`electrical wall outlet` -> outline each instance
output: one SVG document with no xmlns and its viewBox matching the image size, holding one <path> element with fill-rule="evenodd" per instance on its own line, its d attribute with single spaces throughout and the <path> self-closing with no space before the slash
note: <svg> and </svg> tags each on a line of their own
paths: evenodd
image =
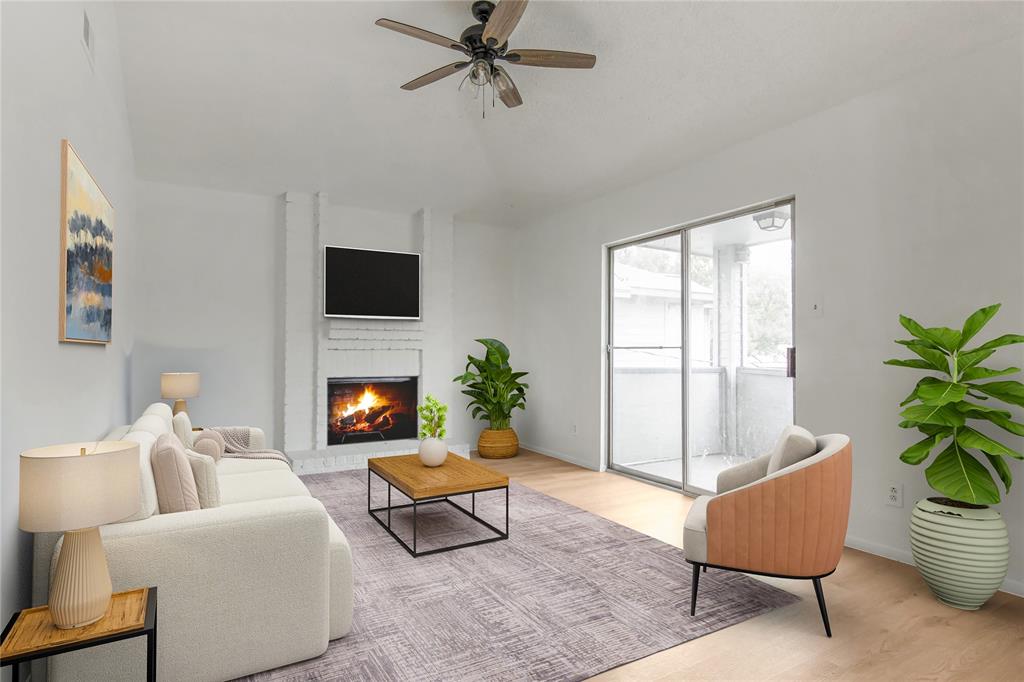
<svg viewBox="0 0 1024 682">
<path fill-rule="evenodd" d="M 902 508 L 903 506 L 903 486 L 901 483 L 893 482 L 888 482 L 886 489 L 886 505 Z"/>
<path fill-rule="evenodd" d="M 577 425 L 575 424 L 571 424 L 570 429 L 571 436 L 572 435 L 577 435 Z"/>
</svg>

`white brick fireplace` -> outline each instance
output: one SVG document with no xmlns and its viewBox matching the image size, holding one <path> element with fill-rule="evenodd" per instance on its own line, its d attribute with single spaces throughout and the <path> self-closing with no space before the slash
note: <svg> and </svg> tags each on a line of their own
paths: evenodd
<svg viewBox="0 0 1024 682">
<path fill-rule="evenodd" d="M 284 290 L 279 292 L 278 305 L 283 308 L 279 365 L 283 388 L 277 425 L 283 435 L 283 448 L 294 460 L 297 474 L 365 467 L 366 457 L 415 452 L 419 441 L 412 439 L 327 446 L 327 384 L 329 378 L 414 376 L 419 378 L 419 400 L 428 392 L 450 405 L 459 395 L 451 380 L 456 373 L 453 363 L 452 310 L 453 216 L 424 208 L 405 221 L 373 213 L 329 205 L 325 194 L 286 194 L 281 243 Z M 417 321 L 324 318 L 323 314 L 322 251 L 325 244 L 417 252 L 422 253 L 422 319 Z M 468 455 L 469 444 L 449 443 L 451 450 Z"/>
</svg>

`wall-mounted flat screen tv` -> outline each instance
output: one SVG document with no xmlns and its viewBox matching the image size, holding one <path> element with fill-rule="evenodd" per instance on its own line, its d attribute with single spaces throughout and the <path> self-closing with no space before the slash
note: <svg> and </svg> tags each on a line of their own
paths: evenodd
<svg viewBox="0 0 1024 682">
<path fill-rule="evenodd" d="M 324 316 L 329 317 L 401 319 L 420 319 L 420 254 L 333 246 L 326 246 L 324 250 Z"/>
</svg>

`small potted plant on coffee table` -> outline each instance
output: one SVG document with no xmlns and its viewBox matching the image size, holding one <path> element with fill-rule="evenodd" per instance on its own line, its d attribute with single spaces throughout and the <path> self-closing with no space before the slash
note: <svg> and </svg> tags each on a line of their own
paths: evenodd
<svg viewBox="0 0 1024 682">
<path fill-rule="evenodd" d="M 931 374 L 920 380 L 902 403 L 900 428 L 917 430 L 924 438 L 905 449 L 899 459 L 916 466 L 928 460 L 934 450 L 938 453 L 925 471 L 928 484 L 941 495 L 918 501 L 912 513 L 910 533 L 914 562 L 928 586 L 942 602 L 969 611 L 980 607 L 998 590 L 1008 570 L 1009 540 L 1006 523 L 993 505 L 1001 501 L 993 470 L 1008 494 L 1012 484 L 1010 461 L 1024 459 L 1019 451 L 983 431 L 994 432 L 994 426 L 1016 436 L 1024 436 L 1024 427 L 1006 407 L 1024 405 L 1024 384 L 1016 380 L 990 380 L 1019 372 L 1019 367 L 991 368 L 980 365 L 1001 347 L 1024 342 L 1023 335 L 1006 334 L 970 348 L 968 344 L 997 312 L 999 304 L 979 309 L 968 318 L 961 329 L 942 327 L 926 328 L 907 316 L 900 316 L 900 323 L 914 338 L 895 341 L 914 353 L 917 358 L 886 360 L 885 364 L 924 370 Z"/>
<path fill-rule="evenodd" d="M 478 452 L 481 457 L 494 459 L 511 457 L 517 455 L 519 444 L 517 435 L 511 426 L 511 415 L 514 408 L 525 409 L 527 385 L 519 380 L 528 373 L 513 371 L 508 361 L 510 353 L 506 345 L 497 339 L 476 339 L 487 350 L 483 359 L 468 355 L 466 371 L 453 379 L 467 387 L 461 392 L 471 398 L 467 408 L 474 417 L 488 422 L 490 426 L 481 432 L 478 442 Z"/>
<path fill-rule="evenodd" d="M 432 395 L 426 394 L 424 404 L 418 406 L 417 411 L 421 420 L 419 435 L 421 440 L 419 448 L 419 457 L 424 466 L 435 467 L 442 465 L 446 461 L 448 450 L 445 440 L 446 434 L 445 424 L 448 406 L 439 402 Z"/>
</svg>

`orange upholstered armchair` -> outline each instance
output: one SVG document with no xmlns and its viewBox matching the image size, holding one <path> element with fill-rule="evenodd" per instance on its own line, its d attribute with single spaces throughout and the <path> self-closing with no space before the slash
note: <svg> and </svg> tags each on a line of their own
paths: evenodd
<svg viewBox="0 0 1024 682">
<path fill-rule="evenodd" d="M 834 572 L 841 556 L 847 527 L 850 504 L 852 471 L 852 448 L 849 437 L 838 433 L 815 438 L 799 427 L 790 427 L 804 433 L 814 453 L 769 474 L 773 455 L 767 455 L 720 473 L 718 481 L 719 495 L 698 497 L 688 514 L 684 530 L 684 550 L 687 561 L 693 565 L 691 615 L 695 614 L 699 575 L 709 567 L 769 576 L 812 580 L 827 636 L 832 637 L 820 579 Z"/>
</svg>

